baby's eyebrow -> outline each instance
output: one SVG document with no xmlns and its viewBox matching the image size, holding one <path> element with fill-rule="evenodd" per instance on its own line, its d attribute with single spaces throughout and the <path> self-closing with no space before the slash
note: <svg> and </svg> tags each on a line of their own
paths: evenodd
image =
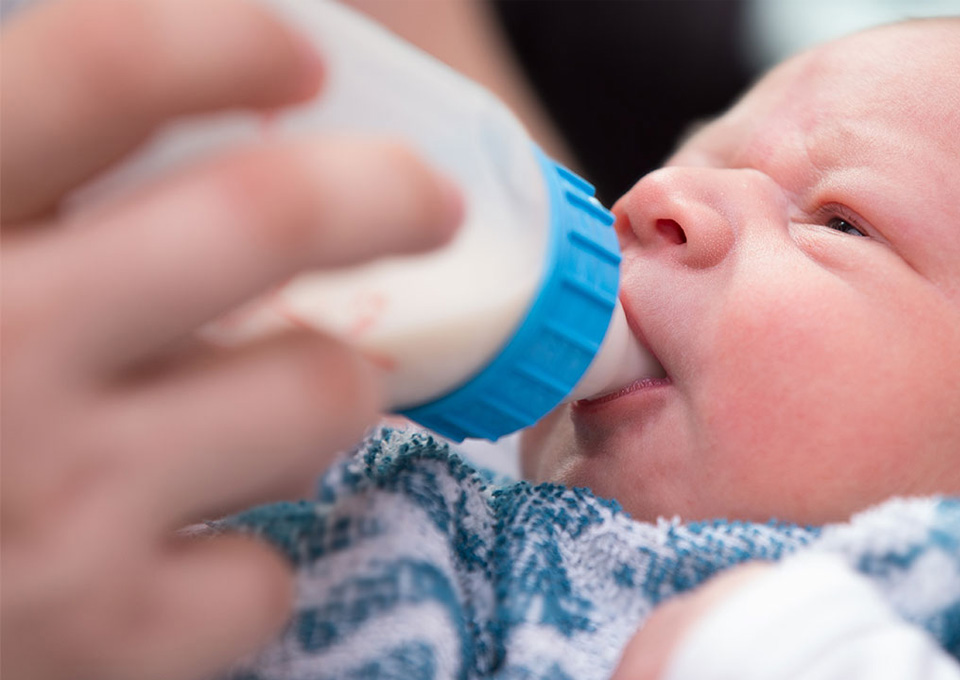
<svg viewBox="0 0 960 680">
<path fill-rule="evenodd" d="M 820 126 L 810 138 L 808 148 L 811 160 L 816 164 L 817 178 L 808 188 L 807 199 L 814 203 L 833 201 L 844 204 L 861 215 L 910 266 L 932 279 L 955 270 L 957 258 L 960 254 L 960 240 L 956 236 L 956 227 L 960 222 L 960 206 L 954 198 L 960 190 L 960 178 L 956 172 L 956 143 L 950 144 L 938 136 L 929 134 L 929 126 L 923 120 L 894 121 L 870 117 L 858 120 L 833 121 Z"/>
</svg>

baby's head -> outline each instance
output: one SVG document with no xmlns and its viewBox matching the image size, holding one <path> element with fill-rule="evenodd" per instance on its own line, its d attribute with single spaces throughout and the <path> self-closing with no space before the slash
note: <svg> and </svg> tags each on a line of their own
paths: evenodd
<svg viewBox="0 0 960 680">
<path fill-rule="evenodd" d="M 769 74 L 726 114 L 689 138 L 663 168 L 643 178 L 615 206 L 623 258 L 621 298 L 635 330 L 663 364 L 668 379 L 640 385 L 616 398 L 560 408 L 523 436 L 524 470 L 531 478 L 591 487 L 597 494 L 616 498 L 639 519 L 678 514 L 685 519 L 723 517 L 821 522 L 846 518 L 854 511 L 894 495 L 960 493 L 960 18 L 900 24 L 853 36 L 794 58 Z"/>
</svg>

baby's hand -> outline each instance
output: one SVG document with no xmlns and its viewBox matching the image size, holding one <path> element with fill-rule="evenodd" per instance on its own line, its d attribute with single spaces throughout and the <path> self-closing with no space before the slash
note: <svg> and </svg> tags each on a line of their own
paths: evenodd
<svg viewBox="0 0 960 680">
<path fill-rule="evenodd" d="M 4 31 L 2 183 L 2 447 L 3 672 L 11 678 L 191 678 L 214 673 L 268 637 L 285 619 L 292 586 L 287 569 L 267 547 L 234 536 L 191 540 L 173 534 L 178 527 L 272 497 L 315 476 L 332 452 L 350 443 L 375 416 L 379 403 L 376 377 L 354 351 L 330 339 L 310 334 L 283 337 L 232 350 L 213 349 L 190 340 L 199 326 L 305 268 L 348 264 L 387 252 L 425 249 L 448 239 L 461 213 L 457 194 L 408 152 L 391 143 L 335 138 L 257 145 L 208 162 L 135 193 L 63 216 L 64 196 L 127 154 L 172 117 L 223 109 L 274 109 L 315 95 L 322 71 L 312 50 L 258 7 L 236 0 L 64 0 L 15 16 Z"/>
<path fill-rule="evenodd" d="M 752 580 L 759 577 L 773 567 L 766 564 L 753 562 L 739 566 L 714 578 L 698 589 L 673 599 L 658 607 L 627 645 L 611 680 L 658 680 L 662 678 L 673 653 L 684 636 L 699 619 Z"/>
</svg>

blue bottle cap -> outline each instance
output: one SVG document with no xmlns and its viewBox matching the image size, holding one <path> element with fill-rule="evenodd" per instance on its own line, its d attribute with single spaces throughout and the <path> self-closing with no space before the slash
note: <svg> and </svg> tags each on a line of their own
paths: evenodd
<svg viewBox="0 0 960 680">
<path fill-rule="evenodd" d="M 494 440 L 535 423 L 561 402 L 580 380 L 602 344 L 617 299 L 620 256 L 613 215 L 598 202 L 592 185 L 536 149 L 549 199 L 550 230 L 544 274 L 537 296 L 525 318 L 501 352 L 478 374 L 457 389 L 429 403 L 403 411 L 403 415 L 452 440 L 479 438 Z"/>
</svg>

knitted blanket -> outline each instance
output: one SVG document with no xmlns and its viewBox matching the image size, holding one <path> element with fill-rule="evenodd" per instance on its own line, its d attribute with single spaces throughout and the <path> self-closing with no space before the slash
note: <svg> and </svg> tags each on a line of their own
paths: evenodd
<svg viewBox="0 0 960 680">
<path fill-rule="evenodd" d="M 635 522 L 615 502 L 594 497 L 589 491 L 546 484 L 508 483 L 473 469 L 430 434 L 384 430 L 374 433 L 349 459 L 331 469 L 321 481 L 317 501 L 264 506 L 230 519 L 225 526 L 256 532 L 279 547 L 296 566 L 299 590 L 295 615 L 279 641 L 232 673 L 235 679 L 323 680 L 473 678 L 579 680 L 609 677 L 625 644 L 659 602 L 696 586 L 716 573 L 747 560 L 777 560 L 798 550 L 826 550 L 840 555 L 879 586 L 901 616 L 929 630 L 950 653 L 960 658 L 960 501 L 939 499 L 895 500 L 859 515 L 847 524 L 816 528 L 774 523 L 660 521 L 656 524 Z"/>
</svg>

